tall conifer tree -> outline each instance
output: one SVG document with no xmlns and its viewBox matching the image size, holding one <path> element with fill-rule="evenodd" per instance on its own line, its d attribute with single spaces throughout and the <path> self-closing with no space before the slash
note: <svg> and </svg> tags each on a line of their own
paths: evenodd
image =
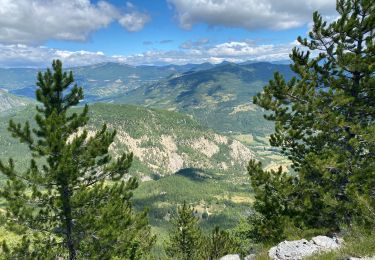
<svg viewBox="0 0 375 260">
<path fill-rule="evenodd" d="M 271 205 L 265 188 L 271 189 L 273 195 L 272 199 L 279 198 L 276 202 L 279 215 L 289 216 L 301 224 L 316 227 L 329 227 L 335 229 L 342 223 L 350 223 L 355 220 L 369 223 L 375 219 L 375 206 L 375 37 L 375 0 L 337 0 L 338 19 L 329 24 L 316 11 L 313 16 L 314 23 L 308 39 L 297 38 L 300 46 L 294 49 L 290 56 L 292 60 L 291 68 L 297 75 L 288 82 L 278 72 L 261 93 L 254 98 L 254 102 L 272 113 L 265 118 L 276 122 L 276 131 L 271 137 L 271 144 L 282 149 L 283 153 L 289 157 L 297 174 L 295 177 L 279 172 L 262 172 L 259 164 L 253 161 L 249 164 L 249 172 L 260 200 L 257 204 L 261 212 Z M 282 187 L 276 183 L 289 183 L 288 188 Z M 279 174 L 270 178 L 269 174 Z M 265 183 L 271 179 L 274 183 Z"/>
<path fill-rule="evenodd" d="M 224 230 L 221 230 L 217 225 L 212 231 L 210 236 L 205 238 L 204 241 L 203 253 L 207 255 L 205 259 L 211 260 L 215 260 L 220 259 L 224 256 L 230 254 L 238 254 L 240 250 L 240 246 L 231 235 L 231 234 Z"/>
<path fill-rule="evenodd" d="M 15 227 L 22 228 L 24 234 L 20 243 L 12 248 L 3 243 L 3 253 L 9 259 L 98 259 L 108 259 L 112 257 L 118 257 L 122 259 L 137 259 L 149 249 L 153 241 L 145 212 L 138 214 L 133 212 L 131 201 L 132 192 L 138 185 L 135 177 L 123 182 L 124 175 L 128 172 L 132 159 L 132 154 L 124 154 L 114 160 L 109 153 L 109 147 L 114 140 L 116 133 L 108 131 L 105 124 L 91 137 L 85 128 L 89 120 L 87 104 L 78 114 L 78 109 L 70 109 L 83 99 L 83 90 L 75 84 L 72 72 L 63 72 L 61 62 L 57 60 L 52 63 L 53 71 L 49 69 L 44 73 L 38 73 L 36 97 L 40 104 L 35 117 L 36 127 L 32 129 L 28 121 L 23 125 L 10 121 L 9 130 L 13 136 L 29 147 L 33 157 L 28 168 L 25 172 L 18 171 L 13 160 L 9 159 L 8 163 L 0 162 L 0 170 L 7 178 L 6 184 L 0 191 L 5 200 L 7 223 L 9 228 Z"/>
<path fill-rule="evenodd" d="M 168 256 L 178 259 L 184 260 L 203 259 L 202 252 L 202 241 L 203 235 L 198 225 L 198 218 L 194 214 L 194 209 L 185 203 L 182 206 L 178 207 L 177 214 L 172 221 L 173 225 L 173 229 L 169 235 L 169 240 L 166 246 L 166 252 Z"/>
</svg>

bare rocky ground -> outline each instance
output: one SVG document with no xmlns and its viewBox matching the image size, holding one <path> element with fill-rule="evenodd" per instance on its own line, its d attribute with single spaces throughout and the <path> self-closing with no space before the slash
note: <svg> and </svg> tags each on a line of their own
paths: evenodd
<svg viewBox="0 0 375 260">
<path fill-rule="evenodd" d="M 320 253 L 339 249 L 343 243 L 339 239 L 334 237 L 332 238 L 325 236 L 316 236 L 309 241 L 305 239 L 298 240 L 294 241 L 285 241 L 280 243 L 276 246 L 271 248 L 268 253 L 269 257 L 272 259 L 278 260 L 299 259 L 303 259 L 309 256 Z"/>
<path fill-rule="evenodd" d="M 276 260 L 300 260 L 305 259 L 309 257 L 316 256 L 320 256 L 318 254 L 340 249 L 343 245 L 343 240 L 339 238 L 335 237 L 320 236 L 316 236 L 309 240 L 304 239 L 292 241 L 284 241 L 273 247 L 268 251 L 268 255 L 269 259 Z M 221 260 L 239 260 L 243 259 L 238 255 L 234 254 L 222 257 Z M 364 258 L 349 257 L 348 260 L 375 260 L 375 257 L 362 257 Z M 254 260 L 258 258 L 255 254 L 244 257 L 243 260 Z"/>
</svg>

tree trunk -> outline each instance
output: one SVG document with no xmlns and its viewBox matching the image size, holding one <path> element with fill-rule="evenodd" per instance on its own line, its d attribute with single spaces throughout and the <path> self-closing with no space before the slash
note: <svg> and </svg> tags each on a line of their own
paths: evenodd
<svg viewBox="0 0 375 260">
<path fill-rule="evenodd" d="M 72 219 L 71 208 L 70 197 L 71 195 L 67 186 L 64 186 L 62 189 L 61 195 L 63 206 L 63 220 L 65 223 L 65 229 L 66 235 L 67 245 L 69 252 L 69 260 L 75 260 L 76 258 L 76 251 L 72 234 L 73 224 Z"/>
</svg>

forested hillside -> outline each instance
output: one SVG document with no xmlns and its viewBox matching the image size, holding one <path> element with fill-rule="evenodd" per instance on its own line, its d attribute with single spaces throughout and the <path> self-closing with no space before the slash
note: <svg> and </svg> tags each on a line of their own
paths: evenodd
<svg viewBox="0 0 375 260">
<path fill-rule="evenodd" d="M 224 63 L 207 70 L 188 72 L 174 77 L 170 79 L 162 80 L 154 84 L 136 89 L 127 93 L 121 97 L 113 99 L 114 102 L 121 103 L 133 103 L 151 107 L 161 108 L 190 114 L 203 124 L 218 131 L 228 133 L 248 133 L 258 136 L 267 136 L 273 131 L 273 125 L 262 118 L 265 111 L 252 103 L 252 99 L 272 77 L 277 70 L 287 78 L 291 77 L 292 73 L 287 65 L 279 65 L 268 63 L 253 63 L 241 65 L 233 63 Z"/>
<path fill-rule="evenodd" d="M 233 228 L 246 211 L 254 199 L 249 191 L 248 178 L 245 170 L 247 161 L 254 158 L 258 158 L 252 150 L 248 140 L 240 141 L 229 135 L 217 133 L 201 125 L 190 116 L 175 112 L 157 109 L 152 109 L 131 105 L 98 104 L 90 106 L 90 120 L 87 128 L 89 136 L 93 136 L 99 129 L 100 125 L 106 123 L 109 130 L 117 130 L 117 135 L 109 151 L 113 156 L 117 156 L 122 152 L 134 152 L 133 164 L 126 178 L 133 176 L 139 177 L 141 184 L 134 194 L 134 204 L 137 209 L 149 208 L 150 221 L 154 231 L 160 235 L 157 242 L 156 254 L 162 254 L 163 250 L 162 245 L 170 227 L 169 221 L 177 206 L 186 201 L 197 210 L 197 217 L 208 213 L 209 217 L 202 220 L 202 226 L 208 230 L 217 225 L 227 228 Z M 25 110 L 0 117 L 0 157 L 4 162 L 10 157 L 14 159 L 18 169 L 26 169 L 31 158 L 26 146 L 13 139 L 7 129 L 9 119 L 19 122 L 24 122 L 33 118 L 35 114 L 34 107 L 30 106 Z M 266 164 L 271 163 L 272 159 L 265 156 L 261 158 Z M 83 108 L 77 108 L 72 111 L 81 111 Z M 35 122 L 31 121 L 31 125 L 35 127 Z"/>
</svg>

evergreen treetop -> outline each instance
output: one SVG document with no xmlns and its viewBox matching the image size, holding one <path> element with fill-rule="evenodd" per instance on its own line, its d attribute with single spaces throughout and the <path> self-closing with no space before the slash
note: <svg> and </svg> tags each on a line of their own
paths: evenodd
<svg viewBox="0 0 375 260">
<path fill-rule="evenodd" d="M 179 259 L 184 260 L 202 259 L 201 251 L 202 245 L 202 233 L 198 226 L 198 218 L 194 214 L 194 209 L 185 202 L 184 201 L 183 205 L 178 207 L 177 211 L 177 215 L 174 216 L 172 220 L 173 222 L 173 229 L 169 235 L 169 240 L 166 246 L 166 252 L 168 256 Z"/>
</svg>

